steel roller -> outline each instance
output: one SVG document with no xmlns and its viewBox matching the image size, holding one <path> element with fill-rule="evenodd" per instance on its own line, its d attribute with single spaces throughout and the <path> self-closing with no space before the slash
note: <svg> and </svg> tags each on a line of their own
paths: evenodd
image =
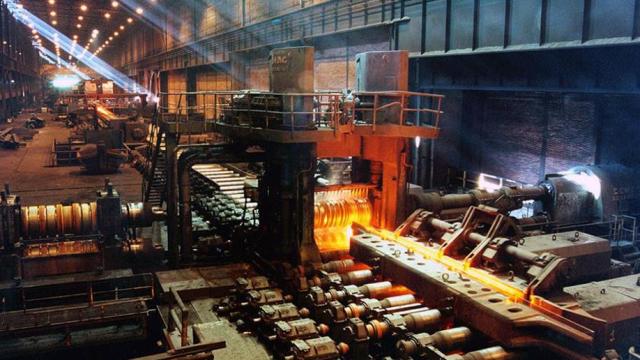
<svg viewBox="0 0 640 360">
<path fill-rule="evenodd" d="M 23 206 L 21 210 L 22 218 L 22 236 L 26 238 L 40 238 L 51 236 L 66 234 L 86 234 L 95 233 L 97 226 L 97 219 L 96 202 L 90 203 L 73 203 L 70 205 L 64 205 L 60 204 L 52 205 Z"/>
<path fill-rule="evenodd" d="M 321 201 L 315 204 L 314 209 L 314 225 L 316 229 L 322 228 L 339 227 L 346 227 L 355 222 L 369 223 L 372 211 L 371 205 L 365 198 L 345 198 L 343 199 L 336 199 Z"/>
</svg>

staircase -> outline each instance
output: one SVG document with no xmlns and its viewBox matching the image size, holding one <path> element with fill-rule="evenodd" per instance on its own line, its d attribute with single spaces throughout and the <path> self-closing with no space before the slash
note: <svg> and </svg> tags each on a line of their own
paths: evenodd
<svg viewBox="0 0 640 360">
<path fill-rule="evenodd" d="M 156 206 L 161 206 L 166 199 L 166 172 L 167 158 L 165 140 L 165 135 L 160 130 L 160 126 L 154 125 L 149 138 L 151 152 L 144 176 L 143 192 L 144 196 L 144 201 Z"/>
</svg>

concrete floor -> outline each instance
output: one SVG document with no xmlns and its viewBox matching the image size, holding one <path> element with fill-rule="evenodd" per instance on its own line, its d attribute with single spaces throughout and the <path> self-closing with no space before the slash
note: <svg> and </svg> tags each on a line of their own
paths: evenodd
<svg viewBox="0 0 640 360">
<path fill-rule="evenodd" d="M 105 176 L 110 179 L 125 201 L 132 202 L 141 200 L 141 185 L 142 179 L 138 172 L 127 164 L 122 165 L 119 173 L 107 175 L 88 175 L 83 173 L 83 169 L 79 166 L 51 167 L 51 153 L 54 139 L 61 141 L 66 141 L 70 134 L 71 130 L 64 127 L 64 123 L 52 121 L 53 116 L 48 114 L 38 114 L 47 121 L 46 126 L 37 133 L 31 141 L 26 141 L 27 145 L 16 150 L 0 149 L 0 184 L 9 183 L 12 193 L 20 195 L 23 205 L 52 204 L 60 202 L 70 202 L 91 201 L 95 199 L 95 191 L 103 187 Z M 21 114 L 13 124 L 0 124 L 0 130 L 12 125 L 14 128 L 23 127 L 26 120 L 31 114 Z"/>
</svg>

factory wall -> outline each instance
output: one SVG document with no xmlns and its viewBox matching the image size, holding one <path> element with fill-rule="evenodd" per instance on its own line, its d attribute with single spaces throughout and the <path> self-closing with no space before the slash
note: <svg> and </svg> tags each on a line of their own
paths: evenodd
<svg viewBox="0 0 640 360">
<path fill-rule="evenodd" d="M 232 86 L 231 78 L 228 72 L 222 69 L 211 66 L 207 66 L 196 69 L 196 91 L 215 91 L 230 90 Z M 215 101 L 212 96 L 200 95 L 196 97 L 196 104 L 199 112 L 204 113 L 207 118 L 212 118 L 214 115 L 214 109 L 213 105 Z"/>
<path fill-rule="evenodd" d="M 180 70 L 176 71 L 172 71 L 168 72 L 167 79 L 167 84 L 168 86 L 167 91 L 169 94 L 167 98 L 167 102 L 168 112 L 175 113 L 178 109 L 182 110 L 185 106 L 186 102 L 186 97 L 177 94 L 187 91 L 187 84 L 185 72 L 186 71 Z M 185 113 L 187 111 L 181 111 L 181 113 Z"/>
<path fill-rule="evenodd" d="M 138 62 L 150 56 L 164 52 L 194 41 L 252 24 L 308 6 L 323 2 L 327 0 L 188 0 L 177 1 L 165 0 L 158 2 L 158 6 L 164 10 L 160 15 L 152 15 L 148 24 L 140 23 L 122 33 L 127 36 L 121 40 L 118 47 L 106 52 L 104 58 L 117 67 L 122 67 L 129 64 Z"/>
<path fill-rule="evenodd" d="M 340 90 L 354 87 L 355 81 L 355 58 L 356 54 L 368 51 L 390 50 L 389 32 L 382 29 L 368 29 L 370 30 L 314 39 L 309 45 L 315 47 L 315 70 L 314 77 L 316 90 Z M 256 51 L 245 57 L 247 61 L 247 68 L 246 75 L 248 79 L 246 88 L 267 90 L 269 86 L 268 60 L 268 51 Z"/>
<path fill-rule="evenodd" d="M 355 75 L 354 57 L 358 52 L 398 48 L 411 51 L 414 65 L 411 89 L 446 94 L 442 136 L 435 144 L 434 185 L 443 184 L 447 168 L 483 172 L 533 184 L 547 173 L 561 171 L 578 164 L 617 162 L 634 165 L 639 157 L 627 134 L 639 135 L 635 120 L 637 97 L 610 93 L 638 93 L 637 68 L 632 62 L 637 56 L 637 46 L 623 45 L 638 32 L 629 31 L 631 1 L 616 0 L 619 6 L 583 8 L 576 2 L 544 1 L 518 2 L 506 13 L 508 1 L 475 2 L 471 1 L 447 2 L 443 0 L 402 2 L 383 2 L 382 10 L 365 16 L 357 4 L 340 16 L 326 1 L 262 0 L 190 0 L 178 2 L 159 0 L 169 10 L 157 30 L 137 31 L 124 48 L 125 55 L 113 65 L 139 71 L 171 71 L 175 90 L 220 90 L 249 88 L 266 90 L 269 86 L 267 56 L 272 47 L 309 45 L 315 47 L 315 89 L 340 89 L 353 87 Z M 322 2 L 323 20 L 297 34 L 284 14 Z M 420 148 L 417 172 L 422 185 L 426 185 L 431 167 L 428 145 Z M 240 39 L 216 38 L 214 42 L 197 41 L 260 22 Z M 170 70 L 185 68 L 197 73 L 191 87 L 187 86 L 186 73 Z M 574 21 L 561 26 L 569 10 L 585 23 L 581 27 Z M 391 19 L 397 20 L 397 25 L 382 24 Z M 179 47 L 186 44 L 195 44 L 186 51 Z M 609 21 L 603 16 L 615 8 Z M 616 22 L 627 25 L 617 27 L 608 26 Z M 284 37 L 287 32 L 303 37 Z M 378 1 L 367 1 L 367 5 L 374 6 Z M 611 43 L 617 46 L 591 46 Z M 195 100 L 199 106 L 207 100 Z"/>
<path fill-rule="evenodd" d="M 640 123 L 636 120 L 640 109 L 640 96 L 632 95 L 577 94 L 565 93 L 462 91 L 446 91 L 445 112 L 442 121 L 442 134 L 435 144 L 435 166 L 434 179 L 437 186 L 445 183 L 448 168 L 486 173 L 528 183 L 536 183 L 546 174 L 562 171 L 577 165 L 600 163 L 605 164 L 615 163 L 630 166 L 640 166 L 640 151 L 633 141 L 640 135 Z M 427 167 L 427 162 L 423 159 L 420 166 Z"/>
<path fill-rule="evenodd" d="M 31 43 L 26 27 L 21 26 L 9 12 L 5 2 L 0 2 L 0 122 L 11 116 L 15 116 L 22 107 L 33 105 L 35 98 L 42 96 L 42 84 L 40 76 L 37 72 L 40 64 L 38 55 Z"/>
</svg>

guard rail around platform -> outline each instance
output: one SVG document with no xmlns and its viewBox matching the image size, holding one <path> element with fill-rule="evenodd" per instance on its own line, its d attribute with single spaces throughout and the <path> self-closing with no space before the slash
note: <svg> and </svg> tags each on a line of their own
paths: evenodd
<svg viewBox="0 0 640 360">
<path fill-rule="evenodd" d="M 339 140 L 341 134 L 353 134 L 363 136 L 378 136 L 434 138 L 438 136 L 444 95 L 404 91 L 358 92 L 349 93 L 326 91 L 310 93 L 275 93 L 253 90 L 234 91 L 168 92 L 159 94 L 158 121 L 170 132 L 190 134 L 215 131 L 231 137 L 251 137 L 284 142 L 310 142 Z"/>
</svg>

